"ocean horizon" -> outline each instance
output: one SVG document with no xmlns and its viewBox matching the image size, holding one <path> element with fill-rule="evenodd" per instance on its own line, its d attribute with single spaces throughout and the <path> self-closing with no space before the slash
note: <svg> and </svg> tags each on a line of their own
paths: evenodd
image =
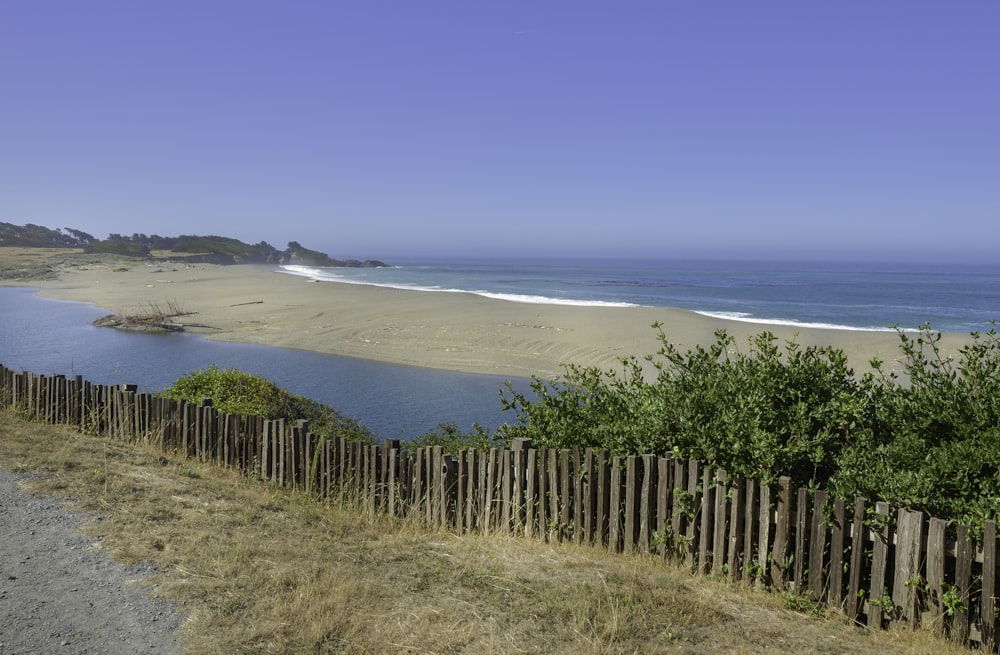
<svg viewBox="0 0 1000 655">
<path fill-rule="evenodd" d="M 469 293 L 512 302 L 617 307 L 641 306 L 682 308 L 712 317 L 769 325 L 850 330 L 914 330 L 928 322 L 934 330 L 965 333 L 990 330 L 992 321 L 1000 318 L 1000 265 L 952 263 L 834 261 L 590 259 L 517 258 L 493 259 L 450 258 L 401 258 L 384 268 L 334 268 L 298 265 L 281 266 L 280 271 L 321 281 L 371 285 L 424 292 Z"/>
</svg>

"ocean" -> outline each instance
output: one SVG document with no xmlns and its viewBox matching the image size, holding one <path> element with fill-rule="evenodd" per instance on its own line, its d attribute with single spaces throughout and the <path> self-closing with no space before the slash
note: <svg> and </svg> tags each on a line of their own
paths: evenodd
<svg viewBox="0 0 1000 655">
<path fill-rule="evenodd" d="M 807 262 L 584 260 L 410 260 L 382 269 L 319 268 L 287 265 L 274 274 L 296 274 L 322 280 L 402 288 L 427 293 L 469 292 L 514 302 L 625 306 L 634 305 L 680 307 L 708 315 L 759 323 L 822 327 L 852 330 L 914 329 L 928 321 L 935 330 L 965 333 L 992 329 L 990 321 L 1000 317 L 1000 265 L 882 264 Z M 435 428 L 439 422 L 454 422 L 461 430 L 471 429 L 473 421 L 491 430 L 516 417 L 502 412 L 499 397 L 505 378 L 438 371 L 254 345 L 214 342 L 192 334 L 146 335 L 93 327 L 90 322 L 108 312 L 90 304 L 39 299 L 31 289 L 0 288 L 0 363 L 11 368 L 47 374 L 81 375 L 99 384 L 134 383 L 147 392 L 164 388 L 183 374 L 214 364 L 259 374 L 294 392 L 328 404 L 360 420 L 384 438 L 411 438 Z M 528 380 L 516 379 L 510 381 L 521 392 L 528 392 Z"/>
<path fill-rule="evenodd" d="M 380 269 L 283 266 L 285 272 L 321 280 L 382 286 L 428 292 L 466 292 L 517 302 L 583 305 L 677 307 L 712 316 L 756 323 L 858 330 L 916 329 L 928 321 L 935 330 L 964 333 L 989 330 L 991 320 L 1000 319 L 1000 264 L 950 264 L 768 261 L 514 259 L 437 261 L 413 259 Z"/>
</svg>

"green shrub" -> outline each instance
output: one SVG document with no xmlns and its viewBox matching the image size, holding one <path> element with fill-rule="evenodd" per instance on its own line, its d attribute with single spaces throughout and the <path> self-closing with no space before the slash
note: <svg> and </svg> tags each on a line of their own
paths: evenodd
<svg viewBox="0 0 1000 655">
<path fill-rule="evenodd" d="M 454 422 L 440 422 L 436 429 L 425 433 L 407 441 L 407 447 L 414 448 L 421 448 L 433 446 L 442 446 L 446 453 L 454 455 L 471 448 L 487 450 L 494 447 L 499 447 L 507 445 L 496 433 L 492 435 L 479 425 L 474 423 L 470 432 L 461 432 Z"/>
<path fill-rule="evenodd" d="M 833 487 L 840 493 L 878 498 L 927 510 L 930 514 L 978 527 L 984 520 L 1000 516 L 1000 340 L 993 328 L 985 334 L 974 332 L 970 343 L 959 350 L 957 359 L 944 357 L 939 346 L 941 336 L 925 324 L 915 337 L 899 331 L 905 373 L 899 377 L 883 372 L 881 362 L 873 362 L 879 373 L 876 410 L 877 430 L 870 444 L 854 444 L 845 450 Z"/>
<path fill-rule="evenodd" d="M 264 378 L 235 369 L 220 369 L 213 364 L 203 369 L 183 376 L 172 385 L 161 392 L 162 396 L 198 404 L 205 398 L 211 398 L 213 406 L 222 413 L 260 416 L 269 419 L 285 418 L 291 420 L 304 419 L 310 421 L 310 432 L 327 437 L 342 437 L 372 441 L 375 436 L 358 421 L 347 417 L 338 411 L 321 403 L 290 393 Z"/>
<path fill-rule="evenodd" d="M 857 383 L 842 351 L 831 348 L 802 347 L 790 340 L 782 351 L 773 335 L 765 331 L 751 339 L 749 353 L 740 352 L 731 336 L 720 330 L 713 345 L 680 353 L 657 324 L 661 346 L 657 355 L 648 357 L 657 373 L 655 381 L 646 382 L 640 361 L 629 358 L 622 360 L 622 372 L 568 366 L 562 383 L 531 381 L 537 399 L 531 402 L 508 385 L 503 395 L 504 408 L 518 412 L 518 425 L 502 427 L 505 437 L 529 437 L 539 446 L 563 448 L 576 444 L 605 448 L 617 455 L 672 452 L 678 457 L 699 459 L 705 464 L 726 469 L 730 473 L 769 482 L 788 474 L 799 484 L 817 485 L 832 476 L 840 447 L 864 436 L 870 427 L 865 420 L 868 396 L 863 385 Z"/>
<path fill-rule="evenodd" d="M 617 455 L 668 452 L 769 484 L 786 474 L 798 485 L 826 488 L 848 499 L 860 496 L 925 510 L 933 515 L 971 525 L 978 533 L 985 520 L 1000 518 L 1000 340 L 994 330 L 975 334 L 954 360 L 943 355 L 939 346 L 941 335 L 926 325 L 914 336 L 899 330 L 904 372 L 900 377 L 885 372 L 882 362 L 873 359 L 874 372 L 857 379 L 842 350 L 833 348 L 803 347 L 791 340 L 782 345 L 767 331 L 751 337 L 744 353 L 725 331 L 718 331 L 713 345 L 680 352 L 657 324 L 661 349 L 645 360 L 653 366 L 655 379 L 646 378 L 641 359 L 623 358 L 620 371 L 568 365 L 561 381 L 531 380 L 532 399 L 508 386 L 501 392 L 504 409 L 517 413 L 516 422 L 502 426 L 496 436 L 508 441 L 516 437 L 531 438 L 537 447 L 567 448 L 576 445 L 603 448 Z"/>
</svg>

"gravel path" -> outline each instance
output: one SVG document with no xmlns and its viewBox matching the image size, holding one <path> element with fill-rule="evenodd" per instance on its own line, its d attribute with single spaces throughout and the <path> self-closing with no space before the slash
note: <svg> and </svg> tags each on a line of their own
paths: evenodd
<svg viewBox="0 0 1000 655">
<path fill-rule="evenodd" d="M 135 581 L 152 573 L 148 567 L 122 567 L 92 548 L 94 542 L 77 531 L 83 521 L 63 508 L 58 500 L 23 493 L 18 488 L 18 481 L 28 476 L 0 469 L 0 655 L 48 654 L 69 655 L 180 655 L 184 650 L 175 632 L 179 622 L 171 604 L 146 598 L 148 587 Z"/>
</svg>

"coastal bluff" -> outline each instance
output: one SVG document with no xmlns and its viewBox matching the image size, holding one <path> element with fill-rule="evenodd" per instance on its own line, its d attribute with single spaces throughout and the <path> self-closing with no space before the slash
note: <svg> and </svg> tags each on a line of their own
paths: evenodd
<svg viewBox="0 0 1000 655">
<path fill-rule="evenodd" d="M 0 222 L 0 248 L 16 248 L 36 250 L 25 254 L 29 257 L 33 254 L 43 255 L 47 249 L 73 249 L 85 255 L 113 255 L 148 259 L 224 265 L 241 264 L 269 264 L 286 265 L 291 264 L 332 267 L 385 267 L 387 263 L 374 259 L 335 259 L 325 253 L 307 248 L 293 240 L 282 251 L 264 241 L 252 245 L 231 237 L 187 235 L 168 237 L 135 233 L 131 235 L 111 234 L 106 239 L 99 239 L 88 233 L 71 228 L 54 229 L 29 223 L 21 226 Z"/>
</svg>

